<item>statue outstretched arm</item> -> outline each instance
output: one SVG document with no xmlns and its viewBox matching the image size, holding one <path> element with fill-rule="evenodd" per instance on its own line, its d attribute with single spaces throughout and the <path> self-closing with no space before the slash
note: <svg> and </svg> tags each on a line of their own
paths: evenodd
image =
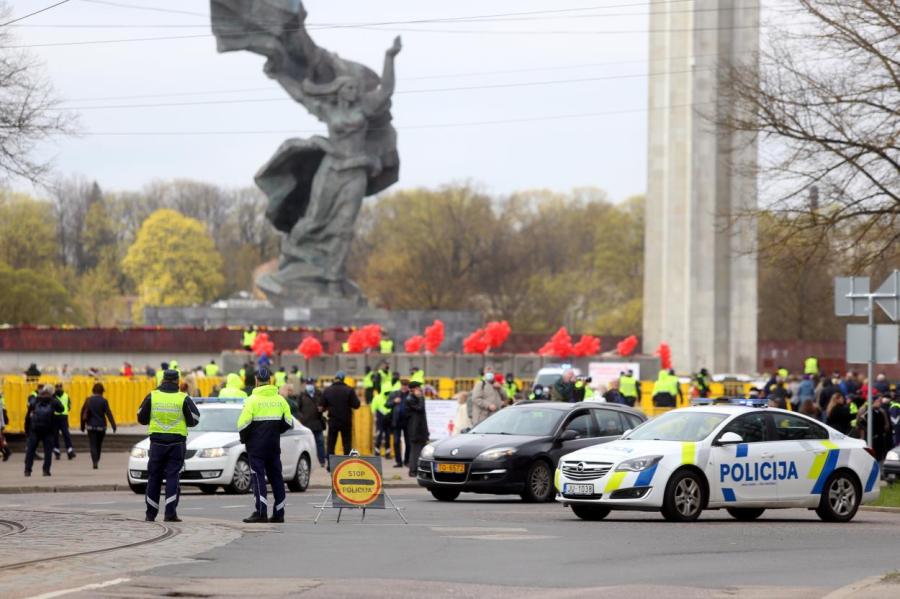
<svg viewBox="0 0 900 599">
<path fill-rule="evenodd" d="M 400 52 L 402 48 L 401 37 L 396 37 L 392 46 L 386 51 L 382 76 L 380 86 L 364 95 L 363 102 L 363 108 L 366 113 L 371 115 L 380 112 L 389 101 L 395 90 L 395 58 Z"/>
</svg>

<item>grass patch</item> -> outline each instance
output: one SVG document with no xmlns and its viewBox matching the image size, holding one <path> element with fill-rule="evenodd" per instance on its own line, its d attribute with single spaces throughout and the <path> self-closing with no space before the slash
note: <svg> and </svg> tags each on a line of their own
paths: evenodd
<svg viewBox="0 0 900 599">
<path fill-rule="evenodd" d="M 894 571 L 883 576 L 881 580 L 882 583 L 891 584 L 900 584 L 900 571 Z"/>
<path fill-rule="evenodd" d="M 881 492 L 878 499 L 869 505 L 884 507 L 900 507 L 900 483 L 896 482 L 888 486 L 881 488 Z M 898 577 L 900 577 L 900 573 L 896 573 Z"/>
</svg>

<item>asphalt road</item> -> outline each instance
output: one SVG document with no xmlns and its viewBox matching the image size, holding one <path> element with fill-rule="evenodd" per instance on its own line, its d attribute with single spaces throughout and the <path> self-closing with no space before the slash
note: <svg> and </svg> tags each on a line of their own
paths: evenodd
<svg viewBox="0 0 900 599">
<path fill-rule="evenodd" d="M 337 510 L 327 510 L 316 526 L 314 504 L 324 500 L 324 493 L 289 494 L 286 525 L 263 525 L 227 544 L 198 555 L 199 561 L 170 565 L 140 574 L 165 580 L 168 584 L 199 579 L 260 579 L 332 581 L 354 589 L 354 582 L 381 580 L 387 589 L 408 585 L 421 590 L 439 582 L 438 589 L 458 583 L 536 589 L 583 589 L 614 586 L 671 587 L 725 590 L 771 588 L 770 596 L 820 596 L 865 577 L 884 574 L 899 568 L 900 514 L 862 511 L 851 524 L 826 524 L 806 510 L 770 511 L 755 523 L 738 523 L 724 512 L 710 511 L 694 524 L 668 524 L 656 513 L 614 513 L 603 522 L 583 522 L 559 504 L 526 505 L 517 499 L 489 496 L 465 495 L 453 503 L 440 503 L 420 489 L 398 489 L 392 494 L 410 522 L 407 526 L 390 511 L 369 511 L 362 522 L 358 511 L 345 511 L 341 523 L 336 523 Z M 69 510 L 116 512 L 142 517 L 142 497 L 125 493 L 11 495 L 0 497 L 0 509 L 63 507 Z M 238 522 L 252 510 L 250 496 L 206 496 L 187 491 L 178 510 L 188 525 L 192 517 Z"/>
</svg>

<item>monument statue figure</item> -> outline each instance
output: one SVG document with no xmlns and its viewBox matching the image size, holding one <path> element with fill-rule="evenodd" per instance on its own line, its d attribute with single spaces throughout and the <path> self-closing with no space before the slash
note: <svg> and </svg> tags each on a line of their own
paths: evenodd
<svg viewBox="0 0 900 599">
<path fill-rule="evenodd" d="M 402 48 L 399 36 L 385 54 L 382 77 L 363 65 L 344 59 L 316 45 L 305 28 L 306 12 L 300 0 L 211 0 L 211 21 L 219 52 L 246 50 L 267 57 L 263 71 L 328 128 L 328 136 L 287 139 L 255 176 L 255 181 L 269 199 L 266 216 L 277 229 L 285 233 L 277 271 L 258 276 L 256 284 L 277 305 L 306 304 L 317 298 L 364 300 L 357 286 L 346 278 L 346 264 L 363 198 L 384 190 L 399 179 L 399 159 L 390 109 L 395 84 L 394 59 Z"/>
</svg>

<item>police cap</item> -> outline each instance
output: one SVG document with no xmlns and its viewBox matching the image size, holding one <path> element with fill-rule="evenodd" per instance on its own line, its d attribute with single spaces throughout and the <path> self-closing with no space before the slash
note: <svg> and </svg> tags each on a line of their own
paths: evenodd
<svg viewBox="0 0 900 599">
<path fill-rule="evenodd" d="M 170 369 L 166 369 L 163 374 L 163 381 L 172 381 L 177 382 L 179 379 L 179 375 L 177 371 Z"/>
</svg>

